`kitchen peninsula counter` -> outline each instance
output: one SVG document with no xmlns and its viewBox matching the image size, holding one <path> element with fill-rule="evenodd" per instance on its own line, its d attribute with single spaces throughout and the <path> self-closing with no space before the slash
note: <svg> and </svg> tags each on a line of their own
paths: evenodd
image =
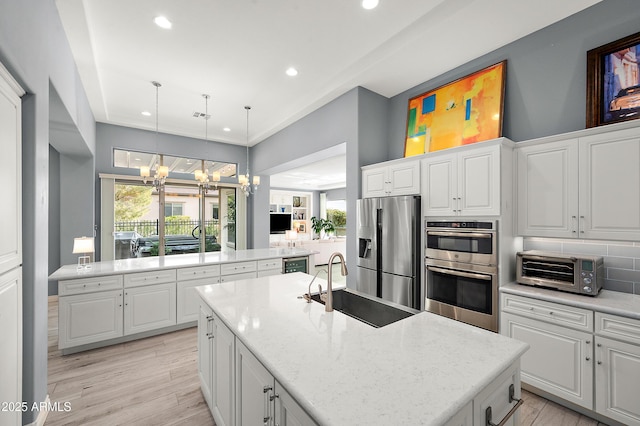
<svg viewBox="0 0 640 426">
<path fill-rule="evenodd" d="M 91 269 L 78 270 L 76 264 L 62 266 L 48 277 L 50 281 L 56 281 L 109 275 L 161 270 L 239 262 L 283 258 L 309 256 L 316 251 L 298 248 L 268 248 L 266 249 L 254 249 L 218 252 L 196 253 L 136 258 L 97 262 L 91 263 Z"/>
<path fill-rule="evenodd" d="M 212 252 L 149 257 L 90 263 L 91 268 L 78 270 L 76 265 L 64 265 L 48 277 L 50 281 L 58 281 L 58 347 L 65 354 L 101 347 L 195 326 L 198 320 L 199 298 L 195 290 L 197 286 L 282 274 L 285 268 L 284 259 L 306 258 L 308 267 L 308 258 L 314 251 L 296 248 L 272 248 L 222 252 Z"/>
<path fill-rule="evenodd" d="M 529 348 L 527 344 L 475 327 L 427 312 L 423 312 L 378 329 L 372 327 L 337 311 L 325 312 L 323 305 L 315 302 L 309 303 L 298 297 L 306 293 L 312 277 L 306 274 L 296 273 L 199 287 L 195 290 L 235 337 L 236 347 L 244 345 L 318 425 L 376 425 L 403 424 L 442 425 L 465 409 L 470 413 L 477 397 L 508 370 L 515 371 L 517 397 L 519 393 L 519 358 Z M 498 423 L 510 408 L 500 411 L 494 408 L 494 421 Z M 473 421 L 465 424 L 478 424 L 477 404 L 474 408 Z M 500 400 L 507 400 L 507 390 L 500 389 Z M 482 410 L 482 425 L 485 414 Z"/>
</svg>

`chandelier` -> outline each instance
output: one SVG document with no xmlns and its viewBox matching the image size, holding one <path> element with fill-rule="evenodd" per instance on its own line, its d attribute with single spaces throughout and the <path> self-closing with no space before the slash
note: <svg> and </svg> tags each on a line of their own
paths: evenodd
<svg viewBox="0 0 640 426">
<path fill-rule="evenodd" d="M 208 169 L 205 168 L 205 160 L 201 160 L 201 170 L 194 170 L 194 177 L 200 187 L 204 189 L 205 193 L 210 189 L 210 182 Z M 205 121 L 205 148 L 208 141 L 208 121 L 210 117 L 208 113 L 208 101 L 210 97 L 207 93 L 202 95 L 205 100 L 205 113 L 204 117 Z M 214 188 L 217 189 L 218 185 L 221 176 L 219 171 L 213 171 L 211 177 L 214 184 Z"/>
<path fill-rule="evenodd" d="M 158 154 L 158 162 L 155 169 L 152 184 L 157 191 L 160 191 L 164 187 L 168 173 L 168 167 L 163 165 L 163 156 Z M 158 149 L 158 99 L 159 87 L 161 87 L 160 83 L 156 81 L 152 81 L 152 85 L 156 87 L 156 127 L 155 131 L 156 149 L 156 154 Z M 143 179 L 144 184 L 147 184 L 150 177 L 150 166 L 140 166 L 140 175 Z"/>
<path fill-rule="evenodd" d="M 252 108 L 249 106 L 245 106 L 247 118 L 246 141 L 246 175 L 238 175 L 238 181 L 241 186 L 241 188 L 247 198 L 250 194 L 254 194 L 257 190 L 260 183 L 260 176 L 253 176 L 253 179 L 251 180 L 249 169 L 249 110 Z M 252 185 L 249 183 L 252 181 Z"/>
</svg>

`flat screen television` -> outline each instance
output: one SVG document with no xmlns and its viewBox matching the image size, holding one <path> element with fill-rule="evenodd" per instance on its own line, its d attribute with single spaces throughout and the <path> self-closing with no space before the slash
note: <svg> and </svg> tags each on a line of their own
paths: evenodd
<svg viewBox="0 0 640 426">
<path fill-rule="evenodd" d="M 285 234 L 285 230 L 286 231 L 291 229 L 291 225 L 292 217 L 291 213 L 270 213 L 270 234 Z"/>
</svg>

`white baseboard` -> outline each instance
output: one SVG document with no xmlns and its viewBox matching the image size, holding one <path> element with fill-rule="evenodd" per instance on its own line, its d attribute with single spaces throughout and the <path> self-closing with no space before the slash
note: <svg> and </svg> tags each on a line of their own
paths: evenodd
<svg viewBox="0 0 640 426">
<path fill-rule="evenodd" d="M 49 411 L 48 410 L 40 410 L 36 419 L 33 423 L 28 424 L 27 426 L 44 426 Z M 48 408 L 49 405 L 50 407 L 50 400 L 49 395 L 47 395 L 44 402 Z"/>
</svg>

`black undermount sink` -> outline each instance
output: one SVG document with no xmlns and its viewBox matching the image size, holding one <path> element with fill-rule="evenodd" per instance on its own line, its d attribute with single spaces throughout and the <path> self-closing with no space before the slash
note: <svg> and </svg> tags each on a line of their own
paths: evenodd
<svg viewBox="0 0 640 426">
<path fill-rule="evenodd" d="M 393 303 L 348 289 L 332 290 L 333 298 L 333 309 L 374 327 L 379 328 L 409 317 L 421 311 Z M 320 294 L 313 294 L 311 299 L 322 304 L 325 304 L 320 299 Z"/>
</svg>

